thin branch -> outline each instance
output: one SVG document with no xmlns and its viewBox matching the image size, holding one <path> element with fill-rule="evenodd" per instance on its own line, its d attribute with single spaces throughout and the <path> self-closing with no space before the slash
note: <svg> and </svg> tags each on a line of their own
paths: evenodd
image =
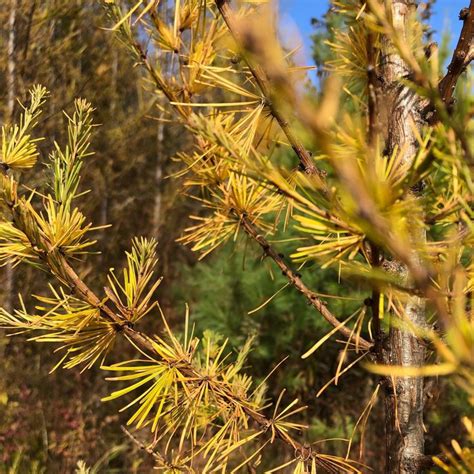
<svg viewBox="0 0 474 474">
<path fill-rule="evenodd" d="M 178 97 L 168 88 L 164 79 L 159 71 L 151 65 L 146 52 L 138 41 L 132 41 L 132 46 L 135 50 L 135 52 L 138 57 L 140 61 L 144 66 L 157 86 L 163 93 L 167 99 L 173 106 L 181 116 L 184 120 L 189 118 L 189 114 L 179 103 Z"/>
<path fill-rule="evenodd" d="M 376 145 L 379 132 L 378 117 L 378 105 L 377 98 L 379 83 L 377 76 L 376 65 L 375 36 L 372 31 L 368 31 L 366 39 L 366 43 L 368 58 L 367 78 L 368 90 L 368 95 L 367 99 L 368 105 L 368 114 L 367 133 L 369 150 L 368 151 L 371 162 L 371 167 L 370 172 L 375 172 L 375 167 Z M 372 323 L 374 330 L 374 351 L 378 362 L 382 362 L 383 358 L 382 343 L 383 337 L 383 333 L 380 322 L 380 290 L 374 286 L 370 300 Z M 381 264 L 381 252 L 379 248 L 375 243 L 371 242 L 369 246 L 369 256 L 371 264 L 376 268 Z M 367 7 L 370 12 L 370 6 Z"/>
<path fill-rule="evenodd" d="M 322 316 L 328 322 L 334 327 L 339 327 L 341 323 L 326 306 L 326 303 L 321 300 L 318 295 L 308 288 L 304 283 L 300 275 L 292 270 L 280 255 L 261 234 L 260 235 L 250 221 L 246 218 L 242 217 L 241 222 L 241 226 L 246 233 L 261 246 L 266 255 L 270 257 L 277 265 L 293 287 L 295 287 Z M 363 350 L 370 350 L 373 344 L 361 337 L 355 336 L 350 328 L 343 326 L 338 331 L 357 345 L 356 346 Z"/>
<path fill-rule="evenodd" d="M 423 455 L 419 461 L 419 468 L 423 471 L 437 467 L 436 463 L 435 463 L 433 458 L 435 457 L 439 459 L 444 462 L 448 462 L 449 458 L 443 453 L 444 454 L 432 455 Z"/>
<path fill-rule="evenodd" d="M 121 425 L 121 429 L 126 436 L 136 445 L 142 450 L 143 450 L 152 456 L 154 459 L 163 464 L 165 464 L 165 460 L 164 459 L 160 454 L 156 452 L 151 448 L 147 446 L 134 436 L 130 431 L 125 428 L 125 426 Z"/>
<path fill-rule="evenodd" d="M 242 218 L 242 226 L 246 233 L 256 241 L 277 264 L 293 286 L 308 299 L 310 303 L 331 325 L 335 327 L 340 325 L 340 321 L 328 310 L 324 302 L 302 282 L 301 278 L 294 272 L 291 269 L 278 254 L 260 234 L 259 234 L 248 220 Z M 139 54 L 143 64 L 150 74 L 158 88 L 162 90 L 165 88 L 163 81 L 157 78 L 144 50 L 137 42 L 133 45 Z M 356 340 L 358 345 L 362 350 L 368 350 L 372 347 L 372 343 L 360 337 Z M 186 124 L 191 124 L 192 118 L 189 114 L 180 114 Z M 351 335 L 351 330 L 344 327 L 339 330 L 348 339 Z M 354 340 L 357 338 L 352 334 Z"/>
<path fill-rule="evenodd" d="M 61 253 L 60 249 L 54 249 L 50 242 L 40 233 L 33 235 L 29 234 L 32 230 L 25 222 L 24 216 L 22 216 L 22 209 L 18 202 L 18 197 L 15 195 L 13 202 L 6 202 L 12 214 L 12 220 L 16 227 L 25 234 L 40 260 L 42 260 L 52 275 L 71 290 L 83 301 L 89 305 L 99 310 L 102 317 L 108 321 L 114 324 L 118 332 L 124 331 L 128 337 L 144 349 L 152 353 L 156 352 L 148 337 L 144 334 L 134 329 L 128 320 L 117 314 L 103 301 L 101 301 L 98 297 L 78 275 L 69 263 L 66 257 Z"/>
<path fill-rule="evenodd" d="M 311 154 L 307 151 L 290 126 L 288 121 L 281 111 L 272 100 L 271 88 L 266 73 L 258 64 L 254 64 L 246 58 L 244 58 L 249 69 L 266 101 L 271 113 L 279 125 L 299 159 L 301 168 L 305 173 L 316 177 L 323 190 L 327 187 L 324 177 L 327 173 L 317 168 Z M 237 44 L 242 45 L 243 41 L 239 31 L 238 25 L 231 8 L 229 6 L 228 0 L 215 0 L 215 3 L 230 32 Z"/>
<path fill-rule="evenodd" d="M 22 225 L 24 221 L 21 216 L 21 212 L 16 195 L 15 202 L 6 202 L 12 214 L 14 223 L 16 227 L 24 232 L 38 256 L 49 269 L 51 274 L 63 284 L 67 285 L 82 301 L 100 310 L 100 316 L 116 325 L 118 334 L 122 334 L 126 336 L 140 349 L 157 354 L 149 337 L 143 333 L 133 328 L 128 321 L 116 313 L 95 294 L 79 276 L 59 249 L 53 249 L 51 244 L 43 236 L 39 236 L 40 241 L 36 242 L 34 238 L 28 234 L 28 226 Z M 265 430 L 273 426 L 273 421 L 252 407 L 249 401 L 236 394 L 230 386 L 222 388 L 221 393 L 232 405 L 238 403 L 249 418 Z M 314 456 L 317 460 L 318 454 L 311 449 L 293 439 L 285 432 L 274 427 L 275 436 L 284 442 L 302 456 Z M 183 374 L 197 380 L 203 379 L 203 374 L 199 373 L 192 365 L 188 364 L 182 367 Z M 360 347 L 365 348 L 364 341 L 360 340 Z M 288 275 L 296 276 L 289 269 Z M 300 286 L 304 286 L 299 278 Z M 38 244 L 45 249 L 39 248 Z M 313 305 L 318 304 L 315 300 Z M 320 302 L 321 307 L 325 306 Z M 250 225 L 249 229 L 254 229 Z"/>
<path fill-rule="evenodd" d="M 463 21 L 463 26 L 455 49 L 450 63 L 447 69 L 447 73 L 439 83 L 439 89 L 442 100 L 448 107 L 452 102 L 452 97 L 458 80 L 460 76 L 465 70 L 469 64 L 474 58 L 474 0 L 470 0 L 470 6 L 461 10 L 458 18 Z"/>
<path fill-rule="evenodd" d="M 163 466 L 170 467 L 177 470 L 185 472 L 185 470 L 176 466 L 172 466 L 164 457 L 150 447 L 146 445 L 133 435 L 130 431 L 125 428 L 125 426 L 121 425 L 121 429 L 124 434 L 140 449 L 144 451 L 154 458 L 156 462 Z"/>
<path fill-rule="evenodd" d="M 366 40 L 367 45 L 368 61 L 367 73 L 368 95 L 368 139 L 369 145 L 373 148 L 375 144 L 378 132 L 377 107 L 377 90 L 379 82 L 377 78 L 374 43 L 375 39 L 374 33 L 368 32 Z"/>
</svg>

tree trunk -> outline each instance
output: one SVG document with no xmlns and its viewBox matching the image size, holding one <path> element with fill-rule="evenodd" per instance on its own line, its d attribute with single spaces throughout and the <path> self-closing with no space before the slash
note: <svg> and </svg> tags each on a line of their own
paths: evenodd
<svg viewBox="0 0 474 474">
<path fill-rule="evenodd" d="M 157 128 L 156 149 L 155 174 L 155 193 L 152 223 L 152 235 L 157 238 L 162 218 L 162 209 L 163 165 L 163 155 L 164 149 L 163 145 L 164 141 L 164 124 L 160 121 Z"/>
<path fill-rule="evenodd" d="M 424 438 L 423 415 L 424 402 L 422 377 L 399 377 L 393 380 L 394 384 L 387 389 L 385 400 L 386 418 L 385 422 L 386 438 L 386 473 L 415 474 L 421 471 L 421 463 L 424 453 Z M 389 38 L 385 37 L 382 41 L 381 73 L 382 77 L 382 104 L 386 108 L 387 134 L 385 142 L 385 148 L 387 156 L 397 149 L 402 155 L 403 164 L 411 163 L 415 158 L 418 148 L 416 134 L 421 128 L 422 123 L 420 99 L 415 93 L 400 83 L 400 79 L 407 76 L 410 72 L 407 66 L 395 49 Z M 384 345 L 383 363 L 400 366 L 421 366 L 425 363 L 426 351 L 424 343 L 407 328 L 397 324 L 392 325 Z M 409 41 L 408 29 L 410 20 L 415 13 L 416 6 L 413 0 L 393 0 L 385 3 L 391 9 L 394 26 L 404 40 Z M 419 327 L 425 327 L 425 301 L 417 296 L 408 296 L 403 302 L 404 318 Z M 413 228 L 411 238 L 415 249 L 427 239 L 423 228 Z M 405 267 L 397 262 L 390 262 L 390 267 L 396 271 L 406 285 L 410 285 L 410 278 Z"/>
<path fill-rule="evenodd" d="M 6 79 L 7 85 L 7 100 L 6 121 L 12 121 L 16 94 L 16 46 L 16 21 L 19 0 L 11 0 L 8 24 L 7 65 L 7 75 Z"/>
<path fill-rule="evenodd" d="M 7 67 L 6 83 L 7 89 L 7 97 L 6 122 L 12 122 L 14 113 L 16 92 L 16 53 L 15 49 L 16 41 L 16 19 L 18 7 L 18 0 L 11 0 L 11 3 L 8 22 Z M 5 274 L 4 297 L 3 306 L 7 311 L 11 311 L 13 304 L 14 282 L 14 268 L 12 264 L 8 263 L 5 268 Z"/>
<path fill-rule="evenodd" d="M 157 126 L 155 158 L 154 187 L 154 203 L 152 216 L 151 235 L 157 239 L 162 222 L 163 188 L 163 181 L 164 155 L 165 151 L 164 142 L 164 122 L 161 120 L 162 116 L 162 110 L 164 103 L 164 98 L 159 96 L 157 105 L 160 112 L 159 120 Z M 162 69 L 165 70 L 169 67 L 167 56 L 158 50 L 156 52 L 156 63 L 162 65 Z M 159 7 L 160 11 L 166 11 L 169 7 L 168 2 L 162 2 Z"/>
</svg>

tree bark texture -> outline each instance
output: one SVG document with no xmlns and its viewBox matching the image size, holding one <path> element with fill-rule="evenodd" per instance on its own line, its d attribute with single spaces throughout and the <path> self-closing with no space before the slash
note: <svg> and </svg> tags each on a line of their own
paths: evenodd
<svg viewBox="0 0 474 474">
<path fill-rule="evenodd" d="M 421 463 L 424 453 L 424 437 L 423 416 L 424 402 L 422 377 L 400 377 L 393 379 L 393 385 L 387 388 L 385 397 L 386 463 L 386 473 L 413 474 L 421 471 Z M 385 152 L 388 157 L 395 151 L 401 152 L 403 165 L 412 163 L 418 150 L 417 134 L 421 129 L 423 122 L 421 113 L 422 105 L 418 96 L 399 81 L 403 78 L 409 76 L 410 72 L 407 66 L 394 47 L 389 37 L 383 37 L 382 42 L 382 51 L 380 71 L 382 80 L 380 105 L 385 108 L 384 114 L 387 122 L 387 134 L 385 138 Z M 384 345 L 383 356 L 385 364 L 400 366 L 421 366 L 425 363 L 426 351 L 423 341 L 416 337 L 408 328 L 395 324 L 390 329 Z M 391 11 L 393 24 L 404 41 L 409 41 L 409 26 L 416 9 L 415 1 L 410 0 L 392 0 L 385 3 Z M 417 296 L 408 296 L 403 302 L 404 318 L 415 326 L 422 327 L 426 326 L 425 311 L 425 301 Z M 411 237 L 414 249 L 426 240 L 425 230 L 413 225 Z M 410 285 L 410 277 L 405 267 L 398 262 L 389 262 L 406 285 Z"/>
<path fill-rule="evenodd" d="M 16 87 L 16 31 L 17 13 L 19 6 L 19 0 L 11 0 L 8 22 L 7 63 L 6 85 L 7 87 L 7 107 L 5 117 L 5 122 L 12 122 L 15 107 Z M 14 268 L 11 263 L 7 263 L 5 267 L 5 272 L 4 274 L 5 282 L 3 294 L 4 297 L 3 306 L 7 311 L 11 311 L 13 304 L 14 282 Z"/>
</svg>

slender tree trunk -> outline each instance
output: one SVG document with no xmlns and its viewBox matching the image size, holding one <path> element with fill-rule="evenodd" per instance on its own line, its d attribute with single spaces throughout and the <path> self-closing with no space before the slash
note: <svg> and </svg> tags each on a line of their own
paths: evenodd
<svg viewBox="0 0 474 474">
<path fill-rule="evenodd" d="M 151 231 L 153 236 L 157 239 L 162 219 L 163 189 L 163 178 L 164 156 L 165 149 L 164 146 L 164 123 L 160 120 L 157 125 L 155 166 L 154 181 L 154 202 L 152 218 L 152 227 Z M 163 55 L 158 49 L 156 52 L 156 63 L 162 65 L 163 70 L 166 70 L 168 66 L 167 55 Z M 160 119 L 161 117 L 161 109 L 164 105 L 164 101 L 162 97 L 158 97 L 158 106 L 160 110 Z M 169 7 L 167 2 L 162 2 L 159 8 L 162 11 L 168 9 Z"/>
<path fill-rule="evenodd" d="M 11 122 L 13 118 L 15 103 L 15 98 L 17 93 L 16 88 L 16 53 L 15 49 L 16 41 L 16 29 L 17 13 L 19 4 L 19 0 L 11 0 L 8 24 L 8 37 L 7 52 L 8 56 L 7 63 L 7 75 L 6 79 L 7 87 L 7 99 L 6 122 Z M 4 298 L 3 306 L 7 311 L 11 311 L 13 304 L 14 282 L 14 268 L 9 262 L 5 268 L 5 275 Z"/>
<path fill-rule="evenodd" d="M 424 402 L 422 377 L 397 377 L 392 386 L 387 389 L 385 399 L 386 421 L 386 473 L 416 474 L 421 471 L 420 465 L 424 455 L 424 440 L 423 417 Z M 389 38 L 382 38 L 382 103 L 386 108 L 388 133 L 385 144 L 385 149 L 388 156 L 395 150 L 400 151 L 404 163 L 411 163 L 415 158 L 418 148 L 416 134 L 421 128 L 422 123 L 420 99 L 416 94 L 400 83 L 400 79 L 407 76 L 410 72 L 405 63 L 396 51 Z M 416 337 L 408 328 L 396 324 L 391 326 L 384 348 L 383 359 L 386 364 L 401 366 L 421 366 L 425 363 L 426 351 L 423 341 Z M 408 32 L 410 18 L 413 19 L 416 6 L 414 0 L 386 0 L 386 4 L 392 11 L 393 23 L 400 35 L 408 42 L 409 37 Z M 403 302 L 404 318 L 419 327 L 426 327 L 425 301 L 417 296 L 409 296 Z M 411 236 L 414 248 L 427 239 L 423 228 L 417 228 L 414 224 Z M 410 279 L 405 267 L 397 262 L 390 262 L 390 267 L 397 272 L 406 285 L 410 285 Z"/>
<path fill-rule="evenodd" d="M 16 93 L 16 60 L 15 56 L 16 54 L 15 50 L 16 38 L 16 20 L 19 0 L 11 0 L 8 24 L 8 36 L 7 53 L 8 57 L 7 62 L 7 108 L 6 115 L 7 121 L 12 119 L 14 109 Z"/>
<path fill-rule="evenodd" d="M 164 125 L 162 121 L 158 122 L 157 135 L 156 157 L 155 170 L 155 194 L 152 223 L 152 235 L 156 237 L 158 235 L 162 214 L 162 208 L 163 164 L 163 155 L 164 149 L 163 145 L 164 141 Z"/>
<path fill-rule="evenodd" d="M 109 210 L 110 205 L 109 198 L 109 186 L 110 182 L 109 175 L 112 175 L 113 169 L 111 160 L 108 156 L 104 161 L 104 164 L 102 170 L 102 183 L 103 187 L 100 206 L 100 225 L 105 227 L 109 222 Z M 118 49 L 113 50 L 111 65 L 110 98 L 109 107 L 110 116 L 114 117 L 117 112 L 117 104 L 119 95 L 118 84 L 119 56 Z M 107 228 L 104 227 L 101 232 L 103 241 L 107 241 Z M 99 260 L 101 267 L 104 262 L 104 252 L 101 252 Z"/>
</svg>

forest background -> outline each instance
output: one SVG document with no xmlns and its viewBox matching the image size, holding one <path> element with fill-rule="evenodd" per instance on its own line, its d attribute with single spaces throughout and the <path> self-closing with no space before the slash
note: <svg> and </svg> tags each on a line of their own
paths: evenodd
<svg viewBox="0 0 474 474">
<path fill-rule="evenodd" d="M 198 255 L 176 241 L 187 225 L 194 203 L 181 194 L 182 184 L 179 179 L 166 179 L 179 169 L 173 155 L 186 146 L 187 135 L 179 127 L 160 123 L 152 86 L 106 28 L 108 21 L 102 8 L 93 0 L 64 1 L 58 0 L 0 0 L 0 86 L 1 122 L 10 122 L 20 111 L 16 98 L 26 99 L 28 89 L 39 82 L 53 92 L 38 126 L 40 134 L 59 141 L 64 119 L 62 109 L 70 110 L 75 97 L 85 97 L 95 106 L 98 126 L 93 137 L 94 156 L 86 163 L 83 180 L 92 191 L 82 199 L 89 218 L 100 225 L 112 224 L 112 231 L 97 231 L 102 268 L 120 268 L 133 235 L 157 236 L 160 272 L 165 278 L 156 293 L 171 325 L 181 326 L 184 304 L 188 302 L 198 335 L 209 330 L 229 339 L 232 346 L 239 347 L 252 334 L 255 338 L 249 362 L 258 381 L 286 355 L 285 368 L 274 373 L 274 387 L 286 387 L 287 400 L 297 397 L 310 406 L 306 420 L 311 427 L 311 435 L 320 439 L 349 438 L 373 390 L 363 368 L 357 368 L 315 401 L 314 395 L 334 374 L 340 346 L 330 341 L 317 359 L 302 361 L 300 357 L 310 343 L 327 333 L 326 323 L 310 314 L 305 303 L 295 292 L 284 290 L 257 312 L 250 313 L 286 283 L 284 277 L 274 273 L 274 280 L 268 278 L 269 269 L 260 264 L 261 253 L 242 244 L 225 246 L 197 265 Z M 148 472 L 151 463 L 118 428 L 126 417 L 99 401 L 108 391 L 99 370 L 71 370 L 68 378 L 59 373 L 47 374 L 56 360 L 49 346 L 13 341 L 0 335 L 0 472 L 73 472 L 80 460 L 105 472 Z M 439 383 L 427 411 L 431 428 L 427 438 L 427 450 L 434 452 L 444 439 L 462 438 L 460 418 L 467 413 L 465 396 L 444 380 Z M 323 41 L 328 35 L 326 24 L 326 2 L 282 2 L 284 28 L 295 28 L 284 17 L 289 14 L 303 32 L 303 41 L 315 64 L 321 67 L 330 54 Z M 456 17 L 464 2 L 439 0 L 433 4 L 434 36 L 440 43 L 443 59 L 448 57 L 459 28 Z M 17 302 L 17 293 L 32 294 L 43 284 L 30 269 L 3 270 L 0 306 L 11 307 Z M 313 272 L 308 283 L 322 293 L 332 293 L 339 280 L 336 271 Z M 369 439 L 354 438 L 354 449 L 362 449 L 364 458 L 374 464 L 378 450 L 376 429 Z M 335 313 L 351 314 L 351 298 L 329 301 Z M 307 96 L 316 95 L 322 75 L 320 67 L 307 83 Z M 330 440 L 323 444 L 325 451 L 345 455 L 345 447 Z M 95 276 L 92 268 L 82 268 L 94 288 L 101 288 L 105 283 Z M 376 424 L 383 407 L 374 407 L 370 421 Z M 445 13 L 454 31 L 442 32 Z M 118 344 L 114 351 L 131 351 L 130 347 Z M 149 321 L 152 331 L 161 323 Z M 41 142 L 40 148 L 48 148 L 52 143 Z M 42 181 L 41 171 L 34 179 Z M 360 290 L 354 282 L 354 295 Z"/>
</svg>

